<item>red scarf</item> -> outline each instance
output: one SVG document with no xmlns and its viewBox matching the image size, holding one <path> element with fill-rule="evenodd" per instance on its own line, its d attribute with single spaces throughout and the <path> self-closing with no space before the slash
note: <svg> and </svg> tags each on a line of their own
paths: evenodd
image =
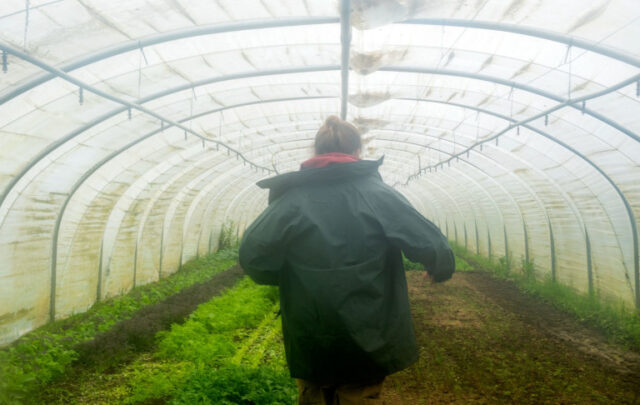
<svg viewBox="0 0 640 405">
<path fill-rule="evenodd" d="M 360 159 L 352 155 L 342 153 L 334 152 L 330 153 L 318 155 L 306 161 L 301 164 L 301 170 L 312 168 L 320 168 L 325 167 L 332 164 L 339 163 L 343 163 L 356 162 L 360 160 Z"/>
</svg>

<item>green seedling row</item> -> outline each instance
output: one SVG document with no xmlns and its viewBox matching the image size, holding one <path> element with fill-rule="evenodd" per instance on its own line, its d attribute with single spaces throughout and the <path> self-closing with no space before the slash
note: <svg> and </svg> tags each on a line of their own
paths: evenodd
<svg viewBox="0 0 640 405">
<path fill-rule="evenodd" d="M 183 325 L 172 325 L 172 330 L 158 333 L 158 350 L 155 355 L 157 361 L 173 364 L 182 372 L 177 375 L 172 372 L 173 367 L 165 366 L 162 372 L 154 371 L 146 375 L 140 374 L 130 386 L 131 391 L 127 403 L 142 403 L 156 400 L 176 404 L 285 404 L 294 402 L 297 394 L 296 388 L 286 369 L 280 333 L 280 323 L 277 317 L 278 293 L 276 288 L 260 286 L 245 278 L 225 294 L 201 305 Z M 271 354 L 268 361 L 264 361 L 266 351 Z"/>
</svg>

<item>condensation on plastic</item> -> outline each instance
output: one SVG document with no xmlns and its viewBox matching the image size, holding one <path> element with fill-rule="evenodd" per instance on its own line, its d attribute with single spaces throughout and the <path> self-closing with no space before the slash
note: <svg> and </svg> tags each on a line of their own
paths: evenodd
<svg viewBox="0 0 640 405">
<path fill-rule="evenodd" d="M 495 259 L 508 255 L 515 269 L 525 257 L 532 261 L 538 278 L 551 277 L 581 292 L 589 292 L 589 259 L 595 294 L 635 305 L 633 233 L 625 205 L 613 183 L 625 197 L 637 222 L 640 215 L 640 103 L 635 82 L 586 102 L 587 111 L 566 106 L 517 128 L 509 124 L 532 117 L 564 101 L 597 93 L 640 73 L 638 66 L 580 47 L 511 31 L 513 26 L 590 42 L 635 59 L 640 58 L 640 3 L 634 0 L 510 1 L 352 0 L 348 118 L 364 132 L 363 158 L 386 157 L 380 173 L 452 239 L 472 251 Z M 221 148 L 217 148 L 134 109 L 130 115 L 118 104 L 85 91 L 60 78 L 36 82 L 44 73 L 42 69 L 9 53 L 6 73 L 0 74 L 0 152 L 0 294 L 0 346 L 49 321 L 52 265 L 56 261 L 55 319 L 86 310 L 99 299 L 107 299 L 176 272 L 188 260 L 215 250 L 221 227 L 233 221 L 239 235 L 266 205 L 267 195 L 254 182 L 273 174 L 255 170 Z M 0 4 L 0 42 L 58 68 L 89 60 L 68 72 L 72 77 L 129 102 L 136 102 L 211 139 L 224 142 L 255 163 L 282 172 L 298 169 L 300 162 L 311 155 L 314 133 L 328 115 L 340 113 L 341 79 L 339 6 L 336 1 L 180 0 L 165 1 L 133 0 L 3 0 Z M 500 139 L 476 145 L 507 129 Z M 58 239 L 52 239 L 61 214 Z M 112 50 L 107 58 L 91 57 Z"/>
</svg>

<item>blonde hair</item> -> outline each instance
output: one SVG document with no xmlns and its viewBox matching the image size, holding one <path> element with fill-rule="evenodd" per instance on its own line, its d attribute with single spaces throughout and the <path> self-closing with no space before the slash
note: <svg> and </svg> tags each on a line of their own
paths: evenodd
<svg viewBox="0 0 640 405">
<path fill-rule="evenodd" d="M 353 125 L 335 116 L 329 116 L 319 129 L 315 137 L 315 143 L 314 147 L 316 155 L 336 152 L 355 155 L 361 150 L 362 144 L 360 131 Z"/>
</svg>

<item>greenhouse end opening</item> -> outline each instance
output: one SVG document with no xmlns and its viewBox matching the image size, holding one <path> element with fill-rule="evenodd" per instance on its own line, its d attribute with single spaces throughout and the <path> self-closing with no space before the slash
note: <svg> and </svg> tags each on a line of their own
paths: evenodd
<svg viewBox="0 0 640 405">
<path fill-rule="evenodd" d="M 637 0 L 125 0 L 3 0 L 0 9 L 0 404 L 115 403 L 228 404 L 471 404 L 490 403 L 637 404 L 640 400 L 640 5 Z"/>
</svg>

